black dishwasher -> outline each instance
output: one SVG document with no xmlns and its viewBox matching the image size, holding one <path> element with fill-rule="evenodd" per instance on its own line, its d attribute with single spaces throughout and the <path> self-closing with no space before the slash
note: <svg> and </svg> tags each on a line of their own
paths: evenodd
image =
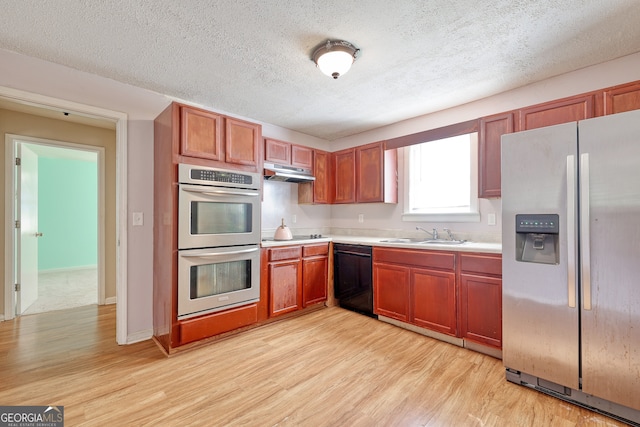
<svg viewBox="0 0 640 427">
<path fill-rule="evenodd" d="M 378 318 L 373 312 L 372 260 L 372 248 L 368 246 L 335 243 L 334 246 L 334 293 L 339 302 L 339 306 L 371 317 Z"/>
</svg>

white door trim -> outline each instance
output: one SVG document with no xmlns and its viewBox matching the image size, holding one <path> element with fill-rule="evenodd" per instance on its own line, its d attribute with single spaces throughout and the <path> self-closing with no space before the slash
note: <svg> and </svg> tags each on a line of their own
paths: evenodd
<svg viewBox="0 0 640 427">
<path fill-rule="evenodd" d="M 93 146 L 13 134 L 5 134 L 5 214 L 5 218 L 11 218 L 11 221 L 5 221 L 5 230 L 6 242 L 11 242 L 11 251 L 5 253 L 6 267 L 5 285 L 7 286 L 6 295 L 12 295 L 11 290 L 13 286 L 10 282 L 16 277 L 16 264 L 14 243 L 16 239 L 16 230 L 12 223 L 17 219 L 12 217 L 16 211 L 15 198 L 12 193 L 16 189 L 14 161 L 17 144 L 24 143 L 32 145 L 47 146 L 92 152 L 96 154 L 97 172 L 98 176 L 97 183 L 98 216 L 97 221 L 98 226 L 97 233 L 98 250 L 97 254 L 98 260 L 98 281 L 97 298 L 98 304 L 102 305 L 106 303 L 105 288 L 105 183 L 105 161 L 104 157 L 105 151 L 104 147 Z M 14 317 L 15 309 L 13 296 L 7 300 L 5 299 L 5 317 L 7 320 Z M 9 311 L 9 307 L 14 307 Z M 8 312 L 11 316 L 6 316 Z"/>
<path fill-rule="evenodd" d="M 116 260 L 116 340 L 119 345 L 127 344 L 127 235 L 127 193 L 128 187 L 127 162 L 128 142 L 127 138 L 128 118 L 126 113 L 101 108 L 46 96 L 0 86 L 0 96 L 15 102 L 61 111 L 65 111 L 96 118 L 112 121 L 116 124 Z M 5 237 L 5 255 L 10 254 L 13 243 Z M 14 314 L 6 312 L 7 302 L 10 298 L 5 294 L 5 320 Z M 10 250 L 6 251 L 8 243 Z"/>
</svg>

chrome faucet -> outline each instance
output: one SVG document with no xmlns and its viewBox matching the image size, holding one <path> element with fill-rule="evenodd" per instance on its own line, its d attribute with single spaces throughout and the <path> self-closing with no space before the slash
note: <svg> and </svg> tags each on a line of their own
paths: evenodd
<svg viewBox="0 0 640 427">
<path fill-rule="evenodd" d="M 433 239 L 436 240 L 438 239 L 438 232 L 436 228 L 435 229 L 434 227 L 432 232 L 430 232 L 423 228 L 419 227 L 416 226 L 416 230 L 420 230 L 423 231 L 432 236 Z"/>
<path fill-rule="evenodd" d="M 454 239 L 455 241 L 453 234 L 450 229 L 446 228 L 444 228 L 444 231 L 447 233 L 449 240 L 453 241 Z"/>
</svg>

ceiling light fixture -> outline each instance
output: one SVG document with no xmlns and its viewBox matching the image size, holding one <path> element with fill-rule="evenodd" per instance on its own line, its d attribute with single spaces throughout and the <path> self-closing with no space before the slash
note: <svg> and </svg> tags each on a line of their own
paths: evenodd
<svg viewBox="0 0 640 427">
<path fill-rule="evenodd" d="M 347 41 L 333 41 L 327 40 L 327 42 L 318 47 L 313 53 L 312 58 L 320 70 L 325 74 L 336 79 L 348 71 L 358 55 L 360 50 Z"/>
</svg>

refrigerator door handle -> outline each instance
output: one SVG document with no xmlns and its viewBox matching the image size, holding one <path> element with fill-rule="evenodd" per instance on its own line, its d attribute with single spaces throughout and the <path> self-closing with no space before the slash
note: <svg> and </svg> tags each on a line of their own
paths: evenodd
<svg viewBox="0 0 640 427">
<path fill-rule="evenodd" d="M 566 167 L 567 181 L 567 190 L 566 194 L 567 200 L 567 274 L 568 305 L 571 309 L 576 307 L 576 296 L 577 292 L 576 285 L 576 237 L 575 233 L 576 229 L 576 184 L 575 155 L 568 155 Z"/>
<path fill-rule="evenodd" d="M 590 205 L 589 158 L 589 153 L 583 153 L 580 157 L 580 213 L 581 245 L 581 277 L 583 289 L 583 310 L 592 310 L 591 286 L 590 275 L 591 275 L 590 262 L 590 216 L 589 209 Z"/>
</svg>

